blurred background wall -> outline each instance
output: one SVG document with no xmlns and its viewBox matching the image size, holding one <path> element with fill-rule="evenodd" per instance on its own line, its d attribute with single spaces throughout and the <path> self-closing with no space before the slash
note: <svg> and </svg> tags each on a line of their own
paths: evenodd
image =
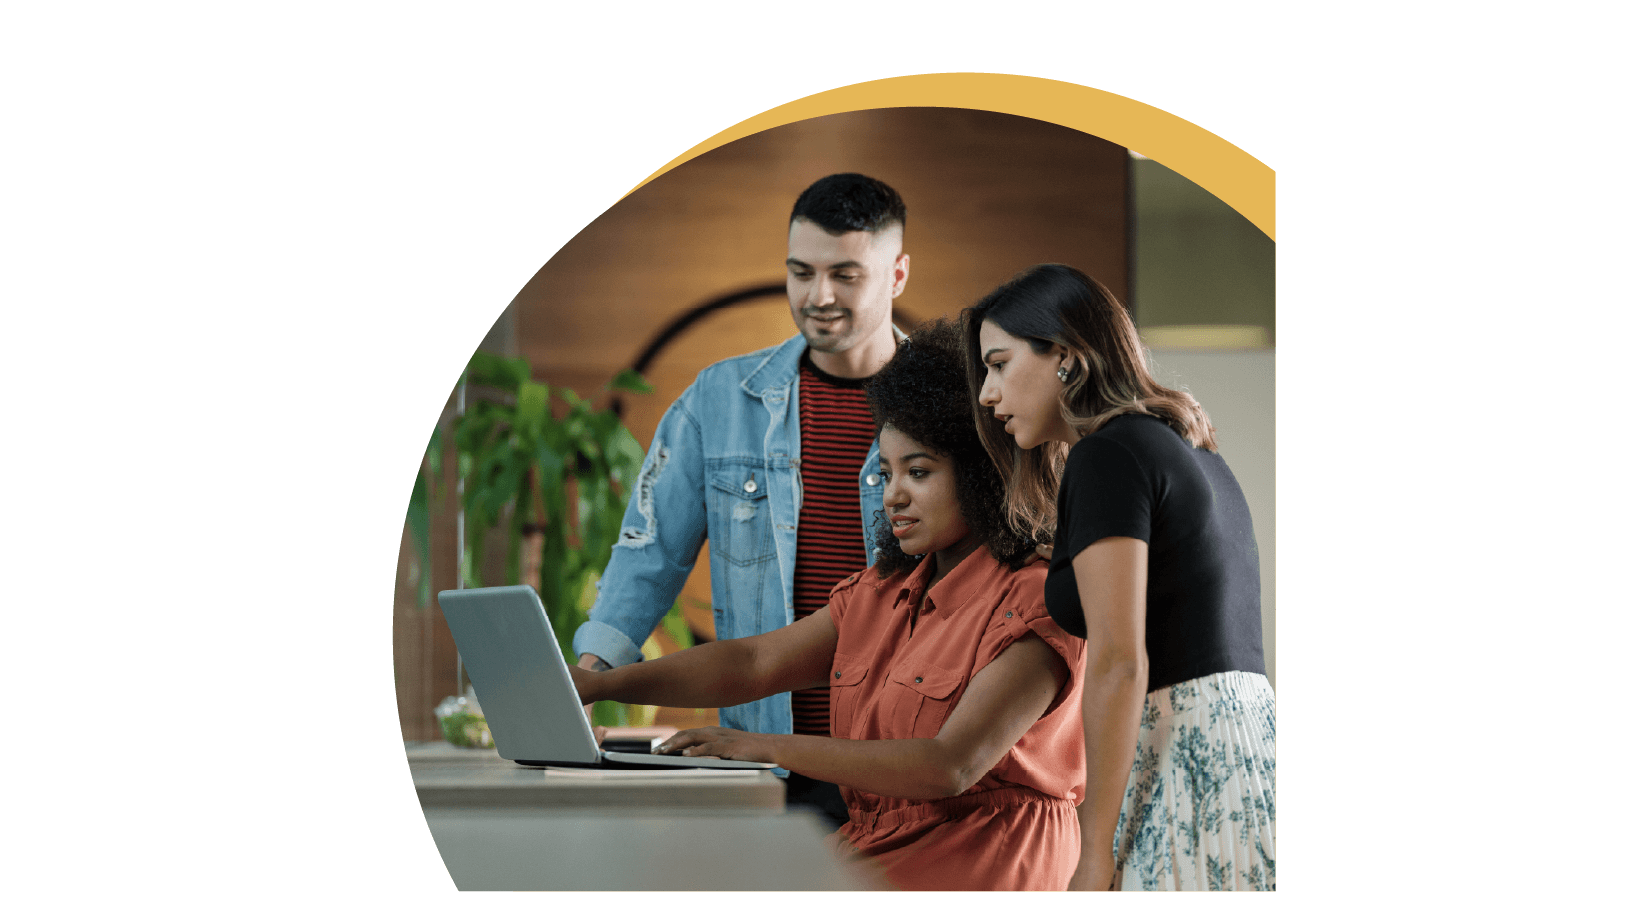
<svg viewBox="0 0 1640 923">
<path fill-rule="evenodd" d="M 623 420 L 646 447 L 665 408 L 707 363 L 784 341 L 795 333 L 784 294 L 785 237 L 791 204 L 808 184 L 829 173 L 851 171 L 881 178 L 899 191 L 909 207 L 904 249 L 911 257 L 911 274 L 895 315 L 905 330 L 930 317 L 952 316 L 1016 272 L 1037 262 L 1065 262 L 1086 270 L 1135 305 L 1142 328 L 1154 309 L 1159 366 L 1170 381 L 1192 387 L 1219 425 L 1226 455 L 1247 488 L 1265 564 L 1266 648 L 1273 674 L 1273 243 L 1228 207 L 1166 168 L 1098 138 L 1048 123 L 990 112 L 952 109 L 887 109 L 840 114 L 770 129 L 709 152 L 671 170 L 614 205 L 548 261 L 504 311 L 480 348 L 527 358 L 535 378 L 606 405 L 605 382 L 642 359 L 655 394 L 623 398 Z M 416 606 L 414 556 L 407 541 L 401 553 L 393 648 L 405 739 L 436 739 L 433 705 L 456 689 L 456 652 L 435 606 Z M 435 592 L 455 585 L 454 503 L 433 508 L 432 581 Z M 712 638 L 705 550 L 683 594 L 685 614 L 699 641 Z M 712 713 L 663 713 L 657 722 L 685 726 L 716 722 Z M 1269 473 L 1268 490 L 1250 485 L 1244 468 Z"/>
</svg>

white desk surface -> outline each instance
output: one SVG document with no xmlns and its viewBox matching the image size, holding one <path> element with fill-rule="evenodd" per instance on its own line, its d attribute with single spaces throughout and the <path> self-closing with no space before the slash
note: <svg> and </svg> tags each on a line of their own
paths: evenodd
<svg viewBox="0 0 1640 923">
<path fill-rule="evenodd" d="M 443 742 L 429 743 L 407 742 L 406 749 L 417 794 L 423 808 L 513 809 L 532 808 L 564 810 L 681 811 L 782 813 L 785 806 L 784 783 L 771 772 L 759 770 L 576 770 L 524 767 L 498 756 L 493 750 L 461 749 Z"/>
<path fill-rule="evenodd" d="M 434 840 L 458 890 L 679 891 L 812 891 L 865 890 L 883 887 L 869 868 L 837 858 L 816 819 L 804 813 L 707 815 L 674 812 L 659 814 L 549 812 L 430 808 L 425 811 Z"/>
</svg>

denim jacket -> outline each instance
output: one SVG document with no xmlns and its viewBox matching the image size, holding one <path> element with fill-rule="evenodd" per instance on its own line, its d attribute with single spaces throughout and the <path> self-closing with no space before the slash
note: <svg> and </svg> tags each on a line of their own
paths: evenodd
<svg viewBox="0 0 1640 923">
<path fill-rule="evenodd" d="M 696 561 L 703 540 L 709 542 L 712 603 L 718 639 L 740 638 L 774 630 L 793 623 L 793 580 L 802 494 L 798 370 L 806 341 L 799 335 L 779 345 L 707 366 L 666 412 L 652 440 L 588 621 L 579 628 L 572 643 L 576 656 L 592 652 L 614 667 L 641 660 L 640 647 L 675 600 Z M 790 693 L 781 694 L 719 711 L 722 726 L 762 733 L 792 733 Z M 866 561 L 875 562 L 869 533 L 883 495 L 875 440 L 860 472 L 860 498 Z"/>
</svg>

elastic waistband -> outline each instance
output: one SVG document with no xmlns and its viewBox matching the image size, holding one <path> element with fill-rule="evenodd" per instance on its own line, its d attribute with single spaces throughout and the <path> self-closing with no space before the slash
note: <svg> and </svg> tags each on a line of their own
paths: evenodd
<svg viewBox="0 0 1640 923">
<path fill-rule="evenodd" d="M 895 826 L 917 820 L 936 819 L 950 819 L 965 816 L 980 808 L 990 807 L 997 808 L 1040 801 L 1047 808 L 1061 808 L 1068 812 L 1074 812 L 1074 805 L 1069 800 L 1053 797 L 1035 789 L 1021 786 L 1012 786 L 971 793 L 925 802 L 903 802 L 889 809 L 876 812 L 861 811 L 851 806 L 849 812 L 850 822 L 868 830 L 886 824 Z"/>
<path fill-rule="evenodd" d="M 1181 714 L 1214 702 L 1222 702 L 1273 707 L 1274 694 L 1266 675 L 1242 671 L 1228 671 L 1188 680 L 1153 691 L 1146 696 L 1145 707 L 1157 709 L 1160 717 Z"/>
</svg>

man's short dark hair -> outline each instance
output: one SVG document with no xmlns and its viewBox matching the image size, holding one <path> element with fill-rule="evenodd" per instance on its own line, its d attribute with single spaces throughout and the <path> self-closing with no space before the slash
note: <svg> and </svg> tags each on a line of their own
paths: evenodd
<svg viewBox="0 0 1640 923">
<path fill-rule="evenodd" d="M 893 225 L 905 226 L 906 208 L 898 193 L 884 182 L 856 173 L 840 173 L 825 177 L 815 182 L 800 195 L 795 204 L 788 225 L 799 218 L 813 223 L 834 234 L 856 231 L 879 232 Z"/>
</svg>

